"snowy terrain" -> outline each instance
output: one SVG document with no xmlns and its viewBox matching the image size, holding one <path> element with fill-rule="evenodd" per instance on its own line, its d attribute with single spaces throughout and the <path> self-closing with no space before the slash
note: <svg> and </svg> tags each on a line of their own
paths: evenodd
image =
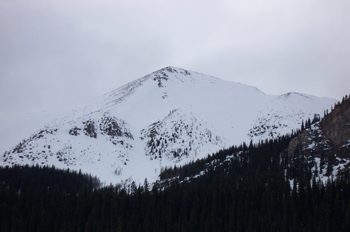
<svg viewBox="0 0 350 232">
<path fill-rule="evenodd" d="M 23 137 L 16 143 L 10 143 L 13 147 L 8 147 L 6 152 L 1 156 L 1 165 L 24 164 L 54 165 L 60 168 L 68 168 L 97 175 L 106 184 L 132 180 L 142 184 L 145 178 L 150 182 L 155 182 L 162 167 L 183 164 L 198 158 L 202 158 L 223 148 L 252 140 L 256 142 L 263 139 L 275 137 L 289 132 L 293 129 L 300 128 L 301 121 L 311 118 L 316 114 L 321 115 L 337 101 L 329 98 L 322 98 L 296 93 L 289 93 L 279 96 L 267 95 L 253 87 L 178 68 L 167 67 L 136 80 L 109 93 L 81 108 L 72 110 L 68 113 L 56 115 L 56 119 L 44 126 L 40 124 L 38 119 L 23 130 Z M 37 124 L 39 128 L 33 129 Z"/>
</svg>

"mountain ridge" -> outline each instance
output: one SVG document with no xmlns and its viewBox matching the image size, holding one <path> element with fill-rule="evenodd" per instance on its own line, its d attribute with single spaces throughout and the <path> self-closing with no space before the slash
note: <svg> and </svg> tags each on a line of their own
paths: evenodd
<svg viewBox="0 0 350 232">
<path fill-rule="evenodd" d="M 335 103 L 334 99 L 320 98 L 292 93 L 278 96 L 268 95 L 254 87 L 234 82 L 224 81 L 218 78 L 195 72 L 169 66 L 137 79 L 106 94 L 87 105 L 53 121 L 2 155 L 2 165 L 25 164 L 53 165 L 60 168 L 80 169 L 98 176 L 104 181 L 114 183 L 131 178 L 141 184 L 146 177 L 150 181 L 157 180 L 161 167 L 183 164 L 232 145 L 253 140 L 254 142 L 283 135 L 300 126 L 302 120 L 312 117 L 316 113 L 320 114 Z"/>
</svg>

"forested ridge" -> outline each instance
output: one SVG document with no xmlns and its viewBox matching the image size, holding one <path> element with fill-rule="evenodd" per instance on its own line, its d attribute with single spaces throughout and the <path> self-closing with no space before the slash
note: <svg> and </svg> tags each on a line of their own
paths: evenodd
<svg viewBox="0 0 350 232">
<path fill-rule="evenodd" d="M 151 188 L 146 179 L 143 186 L 137 186 L 133 183 L 129 186 L 112 186 L 97 188 L 98 182 L 95 178 L 80 173 L 58 170 L 53 168 L 25 167 L 0 168 L 1 189 L 0 187 L 1 231 L 348 231 L 350 227 L 350 183 L 349 173 L 345 172 L 335 180 L 330 179 L 325 185 L 311 176 L 310 170 L 302 159 L 292 162 L 283 152 L 290 138 L 286 137 L 254 145 L 234 147 L 209 157 L 213 166 L 204 174 L 186 182 L 177 177 L 156 183 Z M 216 167 L 214 163 L 229 154 L 240 154 L 235 158 Z M 290 178 L 296 181 L 290 187 Z M 285 165 L 290 167 L 286 173 Z"/>
</svg>

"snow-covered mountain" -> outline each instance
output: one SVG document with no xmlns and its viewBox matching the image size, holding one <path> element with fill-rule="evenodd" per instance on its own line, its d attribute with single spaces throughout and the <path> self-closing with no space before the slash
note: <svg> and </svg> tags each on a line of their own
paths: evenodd
<svg viewBox="0 0 350 232">
<path fill-rule="evenodd" d="M 84 107 L 58 118 L 37 131 L 1 156 L 1 165 L 26 164 L 54 165 L 59 168 L 67 168 L 78 170 L 96 175 L 108 184 L 132 179 L 141 184 L 146 177 L 149 182 L 156 181 L 162 167 L 185 163 L 198 158 L 202 158 L 223 148 L 244 142 L 263 140 L 288 133 L 293 129 L 300 128 L 301 121 L 314 117 L 314 114 L 322 114 L 337 101 L 329 98 L 322 98 L 296 93 L 289 93 L 278 96 L 268 95 L 253 87 L 220 79 L 195 72 L 173 67 L 166 67 L 136 80 L 113 91 Z"/>
</svg>

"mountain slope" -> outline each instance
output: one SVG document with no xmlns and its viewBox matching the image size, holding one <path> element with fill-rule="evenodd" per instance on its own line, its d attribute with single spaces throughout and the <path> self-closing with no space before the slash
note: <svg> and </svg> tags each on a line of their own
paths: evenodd
<svg viewBox="0 0 350 232">
<path fill-rule="evenodd" d="M 341 103 L 337 103 L 329 115 L 327 112 L 323 118 L 316 117 L 311 121 L 307 120 L 300 131 L 300 129 L 295 133 L 282 136 L 277 139 L 263 141 L 257 144 L 247 144 L 236 145 L 229 148 L 221 150 L 213 155 L 195 161 L 185 165 L 165 169 L 160 175 L 160 185 L 167 185 L 176 178 L 181 182 L 191 181 L 202 178 L 210 179 L 214 176 L 218 176 L 226 178 L 230 175 L 234 178 L 236 182 L 249 179 L 249 175 L 256 176 L 252 179 L 257 180 L 264 176 L 266 179 L 273 177 L 272 179 L 286 180 L 290 182 L 290 187 L 297 186 L 296 182 L 301 182 L 305 185 L 326 183 L 332 180 L 347 178 L 349 175 L 350 159 L 350 99 L 346 96 Z"/>
<path fill-rule="evenodd" d="M 115 183 L 130 178 L 140 183 L 146 178 L 150 181 L 157 180 L 161 167 L 186 163 L 197 158 L 202 158 L 225 147 L 245 142 L 262 140 L 278 136 L 300 127 L 300 122 L 323 112 L 334 104 L 335 100 L 327 98 L 319 98 L 302 94 L 292 93 L 277 96 L 267 95 L 255 88 L 238 83 L 221 80 L 217 78 L 178 68 L 166 67 L 121 87 L 105 95 L 88 105 L 53 121 L 5 153 L 1 158 L 1 165 L 24 164 L 54 165 L 60 168 L 67 168 L 92 173 L 100 177 L 102 181 Z"/>
</svg>

